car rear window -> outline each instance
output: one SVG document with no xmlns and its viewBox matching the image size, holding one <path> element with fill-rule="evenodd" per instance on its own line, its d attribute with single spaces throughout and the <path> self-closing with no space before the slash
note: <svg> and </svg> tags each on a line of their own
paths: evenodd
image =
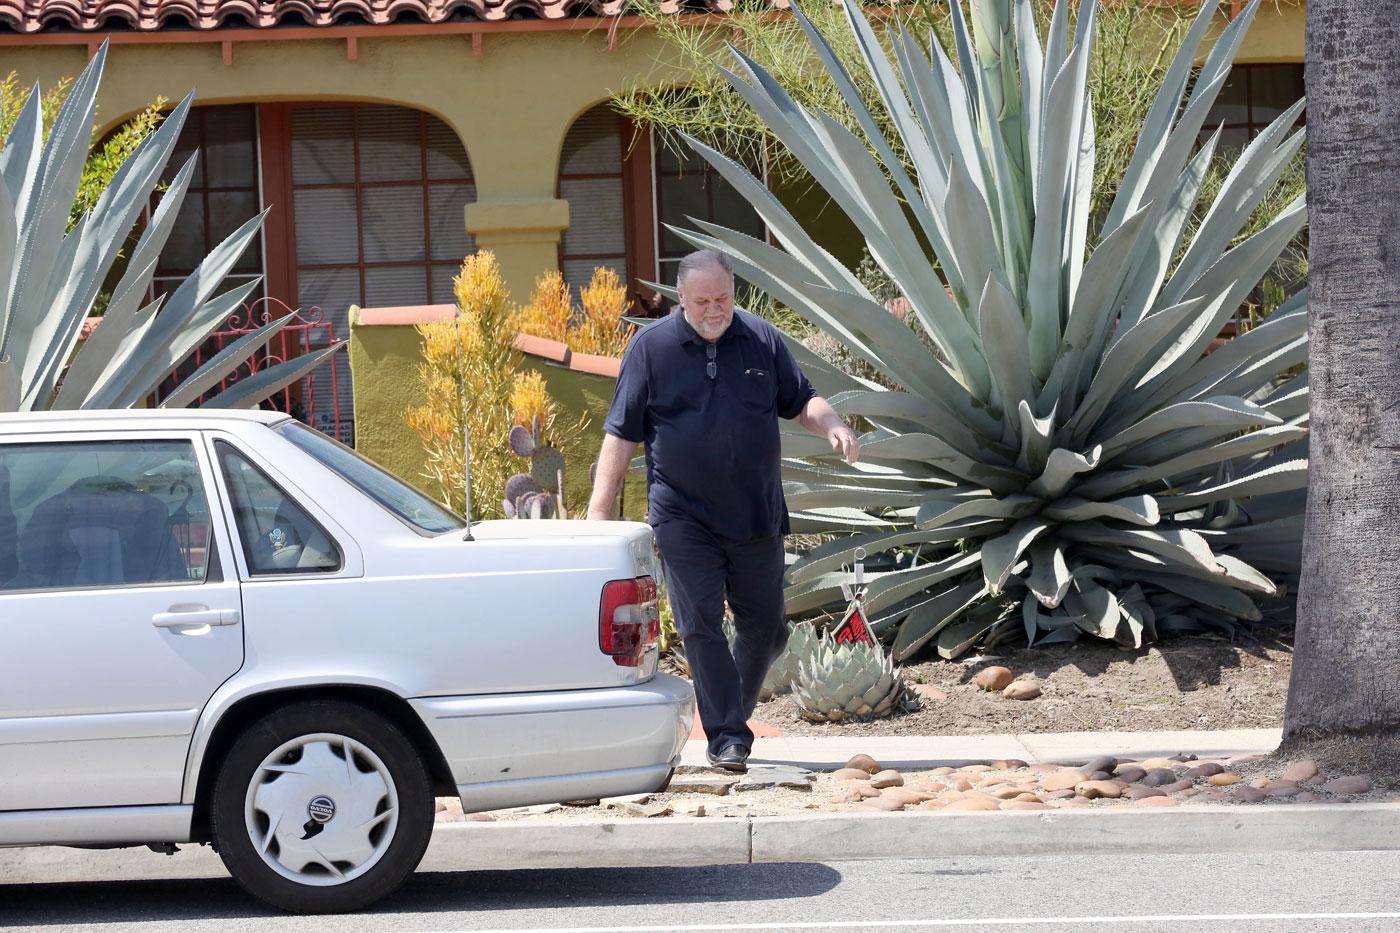
<svg viewBox="0 0 1400 933">
<path fill-rule="evenodd" d="M 436 535 L 463 529 L 466 524 L 462 518 L 344 445 L 320 432 L 294 421 L 288 421 L 276 429 L 282 436 L 339 475 L 421 534 Z"/>
</svg>

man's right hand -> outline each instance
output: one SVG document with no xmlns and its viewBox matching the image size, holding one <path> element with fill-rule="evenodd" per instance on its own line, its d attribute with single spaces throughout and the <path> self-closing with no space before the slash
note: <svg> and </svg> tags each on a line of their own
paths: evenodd
<svg viewBox="0 0 1400 933">
<path fill-rule="evenodd" d="M 587 512 L 587 519 L 597 521 L 613 520 L 613 506 L 618 497 L 633 455 L 638 446 L 635 442 L 627 441 L 610 434 L 605 434 L 598 460 L 593 489 Z"/>
</svg>

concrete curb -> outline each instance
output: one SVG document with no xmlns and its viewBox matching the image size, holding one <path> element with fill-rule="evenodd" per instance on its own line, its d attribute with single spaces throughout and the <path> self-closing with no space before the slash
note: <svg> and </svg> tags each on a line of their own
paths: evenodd
<svg viewBox="0 0 1400 933">
<path fill-rule="evenodd" d="M 1059 809 L 1055 811 L 862 813 L 786 817 L 720 818 L 671 818 L 648 820 L 444 824 L 438 828 L 424 864 L 440 870 L 531 868 L 630 867 L 982 856 L 1016 854 L 1379 850 L 1400 849 L 1400 805 L 1359 803 L 1250 806 L 1191 806 L 1111 810 Z"/>
<path fill-rule="evenodd" d="M 1173 809 L 1068 810 L 1015 812 L 854 813 L 790 817 L 569 820 L 439 824 L 419 870 L 443 872 L 522 869 L 618 868 L 1019 855 L 1313 851 L 1400 850 L 1400 804 L 1394 803 L 1180 806 Z M 172 858 L 140 849 L 98 851 L 57 848 L 0 849 L 0 884 L 108 881 L 127 879 L 226 877 L 218 856 L 207 846 L 187 846 Z"/>
</svg>

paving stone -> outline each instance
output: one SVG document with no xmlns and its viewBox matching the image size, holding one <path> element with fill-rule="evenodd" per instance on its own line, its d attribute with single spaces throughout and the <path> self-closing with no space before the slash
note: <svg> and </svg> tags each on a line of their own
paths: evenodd
<svg viewBox="0 0 1400 933">
<path fill-rule="evenodd" d="M 1185 772 L 1186 776 L 1194 778 L 1202 777 L 1208 778 L 1225 772 L 1223 766 L 1215 762 L 1204 762 L 1189 769 Z"/>
<path fill-rule="evenodd" d="M 1127 786 L 1123 791 L 1122 796 L 1135 800 L 1151 797 L 1166 796 L 1166 792 L 1158 787 L 1153 787 L 1142 784 L 1133 784 Z"/>
<path fill-rule="evenodd" d="M 928 702 L 939 703 L 945 702 L 949 699 L 948 694 L 937 687 L 930 684 L 915 684 L 910 687 L 920 698 Z"/>
<path fill-rule="evenodd" d="M 1034 700 L 1042 695 L 1042 687 L 1034 680 L 1018 680 L 1008 685 L 1001 691 L 1003 696 L 1009 699 L 1020 701 Z"/>
<path fill-rule="evenodd" d="M 1117 798 L 1123 795 L 1124 785 L 1116 781 L 1102 780 L 1089 780 L 1076 785 L 1075 790 L 1076 795 L 1092 799 L 1101 798 Z"/>
<path fill-rule="evenodd" d="M 1051 791 L 1071 788 L 1087 780 L 1088 775 L 1084 771 L 1073 769 L 1063 769 L 1045 776 L 1041 782 L 1045 789 Z"/>
<path fill-rule="evenodd" d="M 1001 692 L 1014 680 L 1014 676 L 1009 669 L 1001 666 L 991 666 L 980 671 L 974 678 L 975 685 L 983 690 Z"/>
<path fill-rule="evenodd" d="M 1301 788 L 1297 783 L 1290 781 L 1273 781 L 1265 790 L 1265 794 L 1270 797 L 1291 797 L 1301 793 Z"/>
<path fill-rule="evenodd" d="M 1117 759 L 1112 756 L 1099 756 L 1087 762 L 1082 766 L 1081 770 L 1090 773 L 1103 771 L 1104 772 L 1113 772 L 1118 765 Z"/>
<path fill-rule="evenodd" d="M 942 809 L 952 811 L 994 811 L 1000 809 L 1001 803 L 993 798 L 973 798 L 966 797 L 948 804 Z"/>
<path fill-rule="evenodd" d="M 1323 789 L 1329 793 L 1347 795 L 1365 794 L 1370 793 L 1373 788 L 1371 781 L 1363 777 L 1357 776 L 1348 776 L 1334 779 L 1323 785 Z"/>
<path fill-rule="evenodd" d="M 667 789 L 670 793 L 699 793 L 720 796 L 727 795 L 737 782 L 737 778 L 727 777 L 696 775 L 691 775 L 673 777 Z"/>
<path fill-rule="evenodd" d="M 902 786 L 905 780 L 899 771 L 891 769 L 887 769 L 874 774 L 870 779 L 871 786 L 880 789 Z"/>
<path fill-rule="evenodd" d="M 1310 780 L 1318 774 L 1318 767 L 1315 761 L 1309 760 L 1301 760 L 1290 764 L 1280 775 L 1283 780 L 1297 783 Z"/>
<path fill-rule="evenodd" d="M 857 805 L 855 809 L 872 810 L 886 812 L 892 812 L 902 810 L 906 804 L 892 797 L 881 796 L 877 798 L 871 798 Z"/>
<path fill-rule="evenodd" d="M 1140 782 L 1150 787 L 1157 787 L 1178 782 L 1177 772 L 1169 768 L 1153 768 L 1148 770 Z"/>
<path fill-rule="evenodd" d="M 811 790 L 816 780 L 816 773 L 805 769 L 782 765 L 750 767 L 748 773 L 734 782 L 731 789 L 736 792 L 752 791 L 780 787 L 801 790 Z"/>
<path fill-rule="evenodd" d="M 843 766 L 848 769 L 855 769 L 860 770 L 868 774 L 874 774 L 884 769 L 881 765 L 870 756 L 863 754 L 856 754 Z"/>
</svg>

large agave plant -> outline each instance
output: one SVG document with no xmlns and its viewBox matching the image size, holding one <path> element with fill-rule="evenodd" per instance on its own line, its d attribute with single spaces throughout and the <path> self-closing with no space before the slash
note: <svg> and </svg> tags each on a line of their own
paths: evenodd
<svg viewBox="0 0 1400 933">
<path fill-rule="evenodd" d="M 778 246 L 700 220 L 679 236 L 732 256 L 736 272 L 835 337 L 900 388 L 895 391 L 839 371 L 790 341 L 805 369 L 838 409 L 867 423 L 862 462 L 853 468 L 832 459 L 822 440 L 785 436 L 785 490 L 797 530 L 857 534 L 814 549 L 790 569 L 789 611 L 800 613 L 834 601 L 855 549 L 912 553 L 899 570 L 872 575 L 866 607 L 876 631 L 892 633 L 897 660 L 932 642 L 950 658 L 990 632 L 997 639 L 1022 626 L 1032 642 L 1065 641 L 1086 633 L 1137 646 L 1161 633 L 1260 618 L 1256 597 L 1274 597 L 1298 561 L 1306 471 L 1307 376 L 1291 375 L 1306 359 L 1306 294 L 1297 295 L 1263 323 L 1210 354 L 1209 345 L 1306 221 L 1301 198 L 1241 242 L 1241 229 L 1302 146 L 1299 101 L 1242 151 L 1212 204 L 1197 205 L 1221 133 L 1198 145 L 1205 120 L 1259 3 L 1255 0 L 1223 30 L 1197 72 L 1192 64 L 1219 4 L 1205 2 L 1146 117 L 1134 155 L 1105 217 L 1089 217 L 1096 143 L 1087 83 L 1096 4 L 1085 0 L 1072 27 L 1067 0 L 1058 2 L 1043 45 L 1028 0 L 971 0 L 973 32 L 957 2 L 949 5 L 957 66 L 936 41 L 927 54 L 905 31 L 891 30 L 892 62 L 854 1 L 843 6 L 908 165 L 900 159 L 824 37 L 798 12 L 812 47 L 859 121 L 863 140 L 826 114 L 805 112 L 764 69 L 734 48 L 739 73 L 724 74 L 865 237 L 869 251 L 905 297 L 932 350 L 883 307 L 850 271 L 817 244 L 754 176 L 718 151 L 688 140 L 761 213 Z"/>
<path fill-rule="evenodd" d="M 101 322 L 75 356 L 82 328 L 114 263 L 161 179 L 192 103 L 188 96 L 127 159 L 95 205 L 70 228 L 68 223 L 92 137 L 98 89 L 108 50 L 105 43 L 74 84 L 45 140 L 39 88 L 34 87 L 0 154 L 0 411 L 128 407 L 140 404 L 216 328 L 247 301 L 259 283 L 246 283 L 215 296 L 225 276 L 256 236 L 264 217 L 254 217 L 223 241 L 173 293 L 147 302 L 158 256 L 170 234 L 196 164 L 192 156 L 174 176 L 130 255 Z M 193 373 L 162 404 L 186 406 L 225 380 L 293 317 L 289 315 L 271 322 L 230 345 Z M 257 372 L 202 402 L 205 407 L 251 406 L 308 372 L 338 345 Z"/>
</svg>

